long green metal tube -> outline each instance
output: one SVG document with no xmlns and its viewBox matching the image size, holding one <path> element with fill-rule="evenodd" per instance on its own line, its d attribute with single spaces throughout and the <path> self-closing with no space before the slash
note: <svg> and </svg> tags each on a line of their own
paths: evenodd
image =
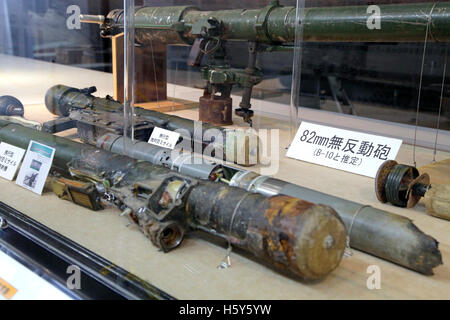
<svg viewBox="0 0 450 320">
<path fill-rule="evenodd" d="M 306 9 L 303 32 L 305 41 L 330 41 L 381 42 L 424 42 L 428 30 L 428 41 L 446 42 L 450 40 L 450 2 L 438 2 L 436 3 L 427 3 L 392 5 L 380 5 L 380 29 L 368 29 L 367 22 L 372 13 L 367 13 L 367 6 L 361 6 L 326 8 L 314 8 Z"/>
<path fill-rule="evenodd" d="M 373 13 L 367 6 L 352 6 L 305 8 L 304 17 L 301 22 L 303 26 L 303 41 L 362 42 L 416 42 L 431 41 L 446 42 L 450 40 L 450 2 L 380 5 L 380 29 L 369 29 L 368 22 Z M 192 44 L 199 34 L 203 26 L 207 26 L 207 19 L 214 17 L 223 24 L 223 31 L 220 38 L 230 40 L 255 41 L 270 44 L 286 44 L 293 43 L 295 39 L 296 15 L 296 8 L 279 6 L 276 2 L 262 9 L 246 9 L 207 11 L 201 11 L 193 7 L 144 7 L 136 10 L 136 38 L 138 42 L 145 44 L 157 39 L 169 44 Z M 108 16 L 106 20 L 100 20 L 96 23 L 103 23 L 102 30 L 108 30 L 105 35 L 117 34 L 123 31 L 123 10 L 114 10 Z M 92 23 L 92 16 L 81 16 L 82 21 Z"/>
</svg>

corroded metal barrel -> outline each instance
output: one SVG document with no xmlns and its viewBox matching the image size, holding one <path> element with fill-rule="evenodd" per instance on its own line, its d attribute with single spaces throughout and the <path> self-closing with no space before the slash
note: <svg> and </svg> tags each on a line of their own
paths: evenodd
<svg viewBox="0 0 450 320">
<path fill-rule="evenodd" d="M 274 178 L 259 175 L 253 172 L 247 171 L 236 174 L 231 181 L 230 185 L 267 195 L 283 194 L 333 206 L 347 226 L 349 233 L 350 246 L 357 249 L 427 275 L 432 275 L 434 268 L 442 263 L 442 255 L 438 248 L 438 242 L 432 237 L 424 233 L 408 218 L 372 207 L 316 191 Z"/>
<path fill-rule="evenodd" d="M 90 181 L 96 181 L 100 176 L 105 192 L 114 197 L 114 201 L 121 209 L 125 207 L 133 221 L 137 223 L 143 232 L 156 246 L 161 248 L 161 241 L 172 241 L 166 244 L 172 249 L 180 244 L 185 231 L 198 230 L 227 239 L 228 241 L 261 259 L 274 268 L 308 280 L 314 280 L 323 278 L 338 266 L 344 253 L 346 234 L 346 228 L 336 212 L 330 206 L 318 205 L 285 195 L 270 197 L 248 192 L 241 189 L 198 180 L 172 172 L 166 168 L 113 153 L 6 121 L 0 120 L 0 141 L 26 149 L 31 140 L 56 148 L 53 168 L 64 174 L 68 175 L 79 172 Z M 159 196 L 160 186 L 180 180 L 189 184 L 182 187 L 189 190 L 177 199 L 172 211 L 161 210 L 161 200 L 166 200 L 167 195 Z M 155 196 L 160 201 L 153 202 Z M 144 197 L 147 191 L 149 198 Z M 163 237 L 157 241 L 158 236 Z"/>
<path fill-rule="evenodd" d="M 349 6 L 305 8 L 301 20 L 303 36 L 303 41 L 362 42 L 414 42 L 433 41 L 446 42 L 450 40 L 450 2 L 429 3 L 379 5 L 377 11 L 369 10 L 368 6 Z M 270 44 L 278 44 L 293 43 L 295 39 L 296 19 L 296 7 L 284 7 L 274 3 L 262 9 L 246 9 L 207 11 L 201 11 L 194 7 L 187 6 L 179 7 L 143 7 L 136 10 L 135 21 L 136 25 L 136 40 L 142 44 L 148 44 L 152 40 L 159 40 L 168 44 L 192 44 L 201 33 L 203 27 L 207 26 L 208 20 L 212 18 L 220 22 L 223 28 L 221 39 L 234 40 L 255 41 Z M 104 21 L 97 19 L 96 23 L 103 24 L 103 34 L 107 36 L 123 32 L 123 10 L 113 10 Z M 379 18 L 380 28 L 369 28 L 368 23 L 373 18 Z M 81 21 L 88 23 L 93 23 L 91 16 L 81 15 Z"/>
<path fill-rule="evenodd" d="M 231 242 L 236 245 L 268 261 L 272 261 L 274 266 L 286 270 L 290 270 L 306 279 L 318 279 L 322 278 L 338 265 L 344 251 L 346 234 L 340 219 L 331 207 L 313 204 L 309 202 L 288 196 L 278 196 L 266 198 L 256 197 L 239 189 L 217 184 L 211 182 L 197 187 L 192 192 L 188 201 L 188 206 L 194 220 L 207 229 L 220 233 L 231 235 Z"/>
</svg>

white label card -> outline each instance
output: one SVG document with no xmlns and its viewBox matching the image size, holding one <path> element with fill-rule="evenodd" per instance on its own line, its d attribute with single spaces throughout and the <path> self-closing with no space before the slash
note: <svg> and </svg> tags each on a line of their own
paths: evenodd
<svg viewBox="0 0 450 320">
<path fill-rule="evenodd" d="M 402 140 L 335 128 L 306 122 L 302 122 L 300 127 L 286 155 L 292 158 L 358 174 L 374 178 L 381 164 L 387 160 L 394 160 L 402 144 Z"/>
<path fill-rule="evenodd" d="M 22 160 L 26 150 L 4 143 L 0 143 L 0 177 L 4 178 L 11 181 L 13 180 Z"/>
<path fill-rule="evenodd" d="M 34 141 L 30 141 L 27 152 L 15 183 L 17 184 L 40 195 L 41 195 L 48 175 L 52 164 L 55 152 L 55 149 L 40 143 Z"/>
<path fill-rule="evenodd" d="M 72 300 L 72 298 L 33 272 L 11 257 L 0 251 L 0 300 Z"/>
<path fill-rule="evenodd" d="M 175 148 L 176 144 L 177 143 L 180 136 L 180 133 L 175 132 L 167 130 L 157 127 L 155 127 L 149 140 L 148 143 L 173 150 Z"/>
</svg>

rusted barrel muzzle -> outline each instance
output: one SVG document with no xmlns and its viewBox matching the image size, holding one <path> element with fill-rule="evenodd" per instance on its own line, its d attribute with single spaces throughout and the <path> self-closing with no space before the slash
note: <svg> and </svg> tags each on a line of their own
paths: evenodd
<svg viewBox="0 0 450 320">
<path fill-rule="evenodd" d="M 231 239 L 233 244 L 247 251 L 264 260 L 277 269 L 290 272 L 304 279 L 315 280 L 323 278 L 335 269 L 339 264 L 344 253 L 346 240 L 346 229 L 342 221 L 334 210 L 330 206 L 318 205 L 288 196 L 263 197 L 258 194 L 251 194 L 235 188 L 231 188 L 216 184 L 210 183 L 195 188 L 189 197 L 188 204 L 193 220 L 202 226 L 202 230 L 208 230 L 212 234 L 222 233 Z"/>
</svg>

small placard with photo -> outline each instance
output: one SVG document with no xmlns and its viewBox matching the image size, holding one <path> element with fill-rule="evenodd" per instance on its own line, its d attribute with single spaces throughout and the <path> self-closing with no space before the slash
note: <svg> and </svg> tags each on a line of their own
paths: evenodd
<svg viewBox="0 0 450 320">
<path fill-rule="evenodd" d="M 41 195 L 54 158 L 55 150 L 56 149 L 34 141 L 30 141 L 23 163 L 16 180 L 16 184 L 21 186 L 40 195 Z"/>
</svg>

